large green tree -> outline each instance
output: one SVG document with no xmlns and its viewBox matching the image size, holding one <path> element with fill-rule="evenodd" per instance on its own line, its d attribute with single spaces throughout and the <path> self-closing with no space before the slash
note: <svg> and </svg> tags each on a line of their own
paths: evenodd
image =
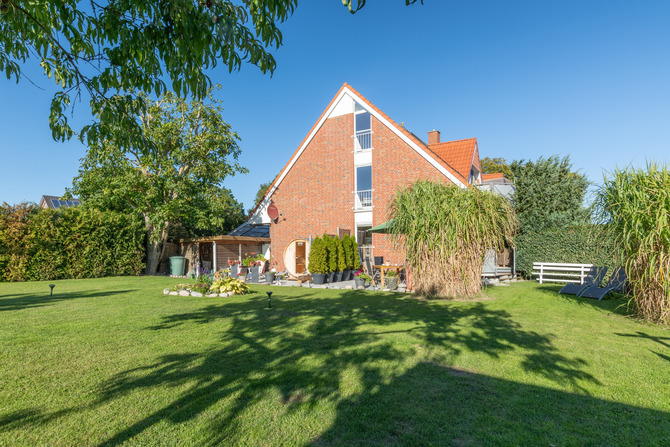
<svg viewBox="0 0 670 447">
<path fill-rule="evenodd" d="M 567 226 L 586 223 L 589 216 L 589 210 L 584 207 L 584 200 L 587 188 L 589 183 L 584 175 L 572 169 L 572 165 L 568 156 L 561 158 L 555 155 L 547 158 L 541 157 L 537 161 L 524 160 L 511 162 L 510 168 L 514 177 L 516 187 L 513 197 L 514 206 L 519 220 L 521 232 L 539 231 L 547 228 Z"/>
<path fill-rule="evenodd" d="M 514 177 L 509 163 L 505 158 L 499 157 L 492 158 L 488 157 L 485 157 L 480 160 L 481 166 L 481 170 L 482 174 L 503 173 L 504 177 L 510 180 L 514 181 Z"/>
<path fill-rule="evenodd" d="M 229 191 L 220 187 L 224 179 L 239 172 L 247 171 L 236 162 L 240 151 L 238 144 L 239 137 L 223 119 L 221 104 L 209 95 L 209 102 L 199 101 L 187 102 L 169 91 L 155 103 L 142 96 L 138 99 L 147 103 L 141 108 L 147 111 L 137 117 L 146 143 L 137 147 L 125 148 L 108 139 L 91 146 L 74 181 L 73 192 L 93 206 L 107 207 L 125 204 L 143 215 L 147 236 L 147 273 L 155 273 L 172 226 L 176 222 L 186 223 L 194 227 L 228 229 L 238 223 L 242 208 L 232 197 Z"/>
<path fill-rule="evenodd" d="M 38 63 L 47 77 L 53 79 L 60 89 L 54 96 L 51 104 L 50 125 L 54 139 L 70 139 L 75 133 L 67 119 L 74 100 L 89 101 L 94 122 L 77 131 L 81 140 L 91 143 L 112 138 L 119 147 L 137 147 L 144 142 L 143 131 L 135 119 L 136 113 L 144 113 L 142 101 L 135 101 L 137 91 L 158 96 L 171 89 L 179 95 L 192 94 L 195 99 L 203 99 L 212 85 L 205 71 L 222 64 L 231 71 L 239 69 L 244 61 L 254 64 L 264 73 L 275 71 L 276 61 L 268 49 L 282 45 L 282 35 L 278 26 L 293 13 L 299 0 L 125 0 L 53 0 L 49 1 L 3 0 L 0 4 L 0 70 L 18 82 L 22 77 L 22 66 L 31 62 Z M 352 13 L 365 6 L 365 0 L 341 0 Z M 417 0 L 404 0 L 409 5 Z"/>
</svg>

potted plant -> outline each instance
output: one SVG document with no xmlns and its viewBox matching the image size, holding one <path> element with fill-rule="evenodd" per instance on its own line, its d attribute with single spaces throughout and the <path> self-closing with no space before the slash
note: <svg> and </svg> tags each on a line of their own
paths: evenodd
<svg viewBox="0 0 670 447">
<path fill-rule="evenodd" d="M 333 283 L 335 280 L 335 273 L 337 270 L 337 249 L 336 244 L 334 238 L 331 237 L 324 233 L 323 239 L 324 241 L 324 245 L 326 248 L 327 270 L 329 283 Z"/>
<path fill-rule="evenodd" d="M 327 263 L 325 246 L 324 245 L 325 241 L 321 238 L 317 237 L 312 242 L 309 257 L 309 269 L 312 274 L 312 277 L 314 284 L 319 285 L 324 284 L 327 271 Z"/>
<path fill-rule="evenodd" d="M 338 238 L 335 238 L 334 241 L 336 249 L 337 258 L 336 277 L 336 281 L 342 281 L 346 280 L 346 277 L 343 277 L 343 274 L 346 269 L 346 259 L 344 247 L 342 240 Z"/>
<path fill-rule="evenodd" d="M 232 260 L 228 259 L 228 264 L 230 268 L 231 272 L 231 277 L 235 278 L 236 280 L 239 274 L 239 260 Z"/>
<path fill-rule="evenodd" d="M 389 289 L 394 291 L 397 287 L 398 283 L 398 275 L 396 271 L 394 270 L 388 270 L 385 275 L 384 282 L 384 286 Z"/>
<path fill-rule="evenodd" d="M 371 278 L 369 275 L 365 274 L 362 270 L 357 270 L 354 274 L 355 287 L 357 288 L 362 286 L 365 287 L 368 285 Z"/>
</svg>

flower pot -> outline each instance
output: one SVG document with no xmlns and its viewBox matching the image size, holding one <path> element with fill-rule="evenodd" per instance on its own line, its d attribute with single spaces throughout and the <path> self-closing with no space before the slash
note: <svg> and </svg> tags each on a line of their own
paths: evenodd
<svg viewBox="0 0 670 447">
<path fill-rule="evenodd" d="M 355 286 L 357 288 L 362 286 L 365 287 L 365 282 L 364 280 L 359 278 L 358 276 L 354 276 Z"/>
<path fill-rule="evenodd" d="M 329 272 L 328 275 L 328 281 L 329 283 L 333 283 L 334 281 L 335 272 Z"/>
<path fill-rule="evenodd" d="M 348 269 L 347 269 L 343 271 L 343 274 L 342 281 L 347 281 L 352 279 L 352 271 Z"/>
<path fill-rule="evenodd" d="M 233 264 L 231 267 L 231 276 L 236 279 L 238 277 L 239 271 L 239 267 L 237 264 Z"/>
<path fill-rule="evenodd" d="M 313 273 L 312 276 L 313 281 L 315 285 L 321 285 L 325 283 L 326 275 L 327 274 L 321 273 Z"/>
<path fill-rule="evenodd" d="M 275 272 L 266 272 L 265 275 L 265 279 L 267 284 L 270 284 L 274 282 L 275 276 Z"/>
<path fill-rule="evenodd" d="M 397 288 L 398 282 L 398 278 L 396 277 L 391 277 L 393 278 L 386 277 L 388 278 L 384 278 L 385 288 L 387 288 L 391 290 L 395 290 Z"/>
<path fill-rule="evenodd" d="M 336 282 L 338 282 L 342 280 L 342 273 L 341 271 L 337 271 L 336 273 L 335 271 L 334 280 Z"/>
<path fill-rule="evenodd" d="M 262 267 L 260 266 L 253 266 L 255 267 L 251 267 L 251 273 L 252 279 L 251 277 L 251 282 L 255 283 L 259 283 L 260 281 L 260 276 Z"/>
<path fill-rule="evenodd" d="M 239 269 L 239 275 L 246 276 L 248 273 L 249 272 L 248 267 L 244 266 L 240 266 Z"/>
</svg>

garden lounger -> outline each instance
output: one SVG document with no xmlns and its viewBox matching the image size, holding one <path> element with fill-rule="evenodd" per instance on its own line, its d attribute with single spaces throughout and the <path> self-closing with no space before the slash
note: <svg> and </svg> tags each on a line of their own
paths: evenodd
<svg viewBox="0 0 670 447">
<path fill-rule="evenodd" d="M 598 267 L 594 266 L 590 268 L 590 269 L 584 280 L 584 284 L 568 283 L 557 293 L 562 294 L 578 295 L 588 288 L 594 286 L 599 286 L 601 283 L 607 271 L 607 267 Z"/>
<path fill-rule="evenodd" d="M 623 292 L 627 282 L 627 277 L 623 268 L 619 268 L 614 273 L 605 287 L 599 287 L 593 286 L 586 289 L 578 296 L 582 297 L 593 298 L 600 300 L 611 291 L 616 291 Z"/>
</svg>

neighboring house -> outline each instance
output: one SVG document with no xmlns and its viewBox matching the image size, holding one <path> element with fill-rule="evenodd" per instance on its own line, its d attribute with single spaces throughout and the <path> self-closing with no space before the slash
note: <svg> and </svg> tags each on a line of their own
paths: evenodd
<svg viewBox="0 0 670 447">
<path fill-rule="evenodd" d="M 61 200 L 61 198 L 57 196 L 53 196 L 43 195 L 40 201 L 39 206 L 42 208 L 48 208 L 55 209 L 71 207 L 75 207 L 81 205 L 80 199 L 73 198 L 68 200 Z"/>
<path fill-rule="evenodd" d="M 515 189 L 513 182 L 506 178 L 504 178 L 502 173 L 495 173 L 491 174 L 482 174 L 482 181 L 477 187 L 482 190 L 486 190 L 497 194 L 511 200 L 513 194 Z"/>
<path fill-rule="evenodd" d="M 440 142 L 440 132 L 436 130 L 428 132 L 428 144 L 394 121 L 345 82 L 275 180 L 248 220 L 247 225 L 268 225 L 273 265 L 292 274 L 300 274 L 308 267 L 306 260 L 312 238 L 323 234 L 340 235 L 347 233 L 355 235 L 365 256 L 383 256 L 385 262 L 403 263 L 403 253 L 394 248 L 389 235 L 368 233 L 368 229 L 387 221 L 387 207 L 397 189 L 421 179 L 453 184 L 463 188 L 482 183 L 482 178 L 478 147 L 476 138 L 444 142 Z"/>
</svg>

